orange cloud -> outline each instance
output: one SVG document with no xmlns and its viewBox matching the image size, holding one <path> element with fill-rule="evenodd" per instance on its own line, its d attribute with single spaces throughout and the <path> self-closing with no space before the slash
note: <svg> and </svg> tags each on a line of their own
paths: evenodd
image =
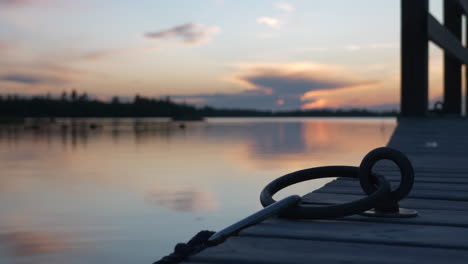
<svg viewBox="0 0 468 264">
<path fill-rule="evenodd" d="M 307 103 L 303 105 L 302 105 L 301 109 L 317 109 L 329 107 L 332 107 L 328 102 L 326 99 L 318 99 L 318 100 L 310 102 L 311 103 Z"/>
<path fill-rule="evenodd" d="M 300 63 L 272 64 L 238 64 L 236 72 L 225 78 L 225 80 L 236 84 L 245 89 L 235 93 L 199 94 L 174 96 L 178 100 L 192 101 L 199 105 L 206 105 L 224 108 L 241 108 L 271 110 L 290 110 L 297 109 L 346 107 L 356 105 L 351 102 L 340 101 L 335 95 L 345 93 L 355 96 L 350 98 L 356 98 L 354 91 L 360 91 L 361 96 L 369 90 L 375 89 L 380 82 L 373 79 L 356 77 L 360 76 L 367 76 L 367 74 L 357 73 L 354 69 L 330 65 L 302 62 Z M 381 102 L 377 100 L 373 102 Z"/>
</svg>

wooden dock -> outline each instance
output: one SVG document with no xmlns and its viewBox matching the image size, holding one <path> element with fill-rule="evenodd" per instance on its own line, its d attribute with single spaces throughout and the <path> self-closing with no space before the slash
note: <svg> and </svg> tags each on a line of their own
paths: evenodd
<svg viewBox="0 0 468 264">
<path fill-rule="evenodd" d="M 388 145 L 405 153 L 411 160 L 415 169 L 415 184 L 409 196 L 400 202 L 400 206 L 418 210 L 420 216 L 413 218 L 378 218 L 355 215 L 336 220 L 297 221 L 274 218 L 243 230 L 236 236 L 229 237 L 223 244 L 207 249 L 189 258 L 187 263 L 374 263 L 468 263 L 468 120 L 459 118 L 447 119 L 404 119 L 400 121 Z M 363 197 L 363 192 L 357 181 L 346 179 L 336 179 L 322 188 L 303 197 L 302 203 L 340 203 Z M 380 166 L 379 171 L 397 185 L 399 180 L 399 172 L 393 167 Z"/>
</svg>

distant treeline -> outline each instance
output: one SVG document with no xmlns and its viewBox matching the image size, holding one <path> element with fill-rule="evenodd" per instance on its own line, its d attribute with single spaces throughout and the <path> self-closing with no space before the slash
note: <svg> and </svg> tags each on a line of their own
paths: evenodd
<svg viewBox="0 0 468 264">
<path fill-rule="evenodd" d="M 41 96 L 27 97 L 14 95 L 0 96 L 0 116 L 5 117 L 113 117 L 169 117 L 181 119 L 198 119 L 204 117 L 280 117 L 295 116 L 299 117 L 310 116 L 318 116 L 322 117 L 331 116 L 353 117 L 354 116 L 396 116 L 398 112 L 376 112 L 363 109 L 339 110 L 326 109 L 318 110 L 272 111 L 237 109 L 218 109 L 210 107 L 204 107 L 200 108 L 182 103 L 173 102 L 169 97 L 159 99 L 147 98 L 137 95 L 131 102 L 123 102 L 118 97 L 114 97 L 110 102 L 106 102 L 89 98 L 86 93 L 80 94 L 74 91 L 70 95 L 64 93 L 59 97 L 53 97 L 49 95 Z"/>
</svg>

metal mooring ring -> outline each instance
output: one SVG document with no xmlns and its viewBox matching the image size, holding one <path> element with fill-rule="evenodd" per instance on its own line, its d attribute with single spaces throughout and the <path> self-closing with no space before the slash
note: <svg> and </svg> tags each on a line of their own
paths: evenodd
<svg viewBox="0 0 468 264">
<path fill-rule="evenodd" d="M 368 194 L 374 193 L 377 189 L 374 179 L 372 171 L 373 166 L 380 160 L 391 160 L 399 167 L 401 176 L 400 184 L 391 194 L 390 200 L 394 201 L 395 203 L 407 196 L 414 184 L 414 170 L 412 165 L 408 158 L 400 151 L 386 147 L 382 147 L 373 150 L 364 157 L 359 168 L 359 176 L 361 188 Z"/>
<path fill-rule="evenodd" d="M 347 203 L 334 205 L 320 206 L 303 204 L 299 203 L 298 205 L 285 210 L 284 212 L 280 214 L 281 217 L 301 219 L 326 219 L 343 217 L 360 213 L 375 208 L 378 204 L 387 199 L 391 190 L 389 182 L 382 176 L 377 174 L 373 174 L 376 178 L 376 183 L 375 190 L 364 198 Z M 260 195 L 261 204 L 265 207 L 276 202 L 272 197 L 274 194 L 288 186 L 301 182 L 314 179 L 333 177 L 343 177 L 357 179 L 359 178 L 359 168 L 350 166 L 326 166 L 306 169 L 290 173 L 276 179 L 264 187 Z"/>
</svg>

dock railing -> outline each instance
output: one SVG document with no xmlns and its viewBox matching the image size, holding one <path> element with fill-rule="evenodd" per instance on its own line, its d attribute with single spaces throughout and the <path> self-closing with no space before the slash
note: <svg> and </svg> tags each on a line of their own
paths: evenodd
<svg viewBox="0 0 468 264">
<path fill-rule="evenodd" d="M 428 91 L 428 62 L 429 54 L 428 47 L 430 41 L 438 45 L 444 52 L 444 65 L 443 114 L 461 115 L 462 111 L 462 64 L 468 65 L 468 49 L 462 44 L 462 15 L 468 15 L 468 0 L 443 0 L 443 25 L 429 13 L 429 0 L 401 0 L 401 116 L 427 116 L 429 104 Z M 466 112 L 468 113 L 468 87 L 464 100 Z M 468 21 L 465 26 L 468 28 Z M 468 35 L 468 30 L 464 33 Z M 467 76 L 468 71 L 464 71 Z"/>
</svg>

